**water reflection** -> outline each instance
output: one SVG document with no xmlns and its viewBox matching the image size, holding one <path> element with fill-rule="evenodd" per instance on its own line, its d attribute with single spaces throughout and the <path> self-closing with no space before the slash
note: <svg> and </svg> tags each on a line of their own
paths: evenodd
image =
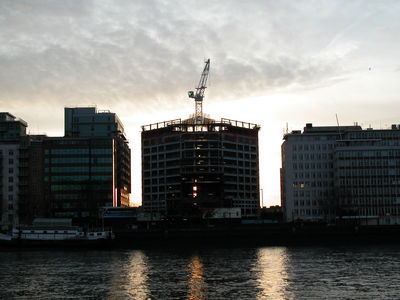
<svg viewBox="0 0 400 300">
<path fill-rule="evenodd" d="M 143 300 L 150 299 L 149 295 L 150 293 L 148 286 L 148 273 L 147 256 L 141 251 L 132 251 L 124 262 L 125 264 L 122 268 L 115 270 L 116 274 L 111 282 L 112 288 L 111 287 L 112 294 L 108 298 L 109 300 L 126 299 L 134 299 Z M 112 263 L 117 267 L 121 267 L 121 263 Z M 118 259 L 121 260 L 120 256 Z"/>
<path fill-rule="evenodd" d="M 188 299 L 191 300 L 204 300 L 205 298 L 205 291 L 204 289 L 205 287 L 203 269 L 203 265 L 199 256 L 192 256 L 191 261 L 188 266 L 189 272 L 190 272 L 188 282 L 189 291 L 188 294 Z"/>
<path fill-rule="evenodd" d="M 128 278 L 129 286 L 128 295 L 136 299 L 148 299 L 149 289 L 148 291 L 147 282 L 148 278 L 147 271 L 147 258 L 143 252 L 139 251 L 136 251 L 132 253 L 129 266 L 128 268 L 130 272 L 128 274 Z"/>
<path fill-rule="evenodd" d="M 42 250 L 28 251 L 0 251 L 0 299 L 20 299 L 24 300 L 37 299 L 108 299 L 112 300 L 131 299 L 284 299 L 399 299 L 398 287 L 400 283 L 400 252 L 397 246 L 355 247 L 340 247 L 260 248 L 189 250 L 164 249 L 160 250 L 71 251 L 46 251 Z"/>
<path fill-rule="evenodd" d="M 288 283 L 287 282 L 288 275 L 287 271 L 288 255 L 288 250 L 283 247 L 278 247 L 276 248 L 260 248 L 257 253 L 258 258 L 257 263 L 256 270 L 259 275 L 258 281 L 260 290 L 258 295 L 258 299 L 288 299 L 292 298 L 290 294 L 288 294 L 287 287 Z"/>
</svg>

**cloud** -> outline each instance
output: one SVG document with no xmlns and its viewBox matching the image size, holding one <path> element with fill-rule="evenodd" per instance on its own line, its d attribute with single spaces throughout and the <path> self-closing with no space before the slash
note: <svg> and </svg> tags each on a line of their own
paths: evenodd
<svg viewBox="0 0 400 300">
<path fill-rule="evenodd" d="M 212 113 L 231 114 L 252 122 L 258 120 L 268 129 L 260 131 L 260 148 L 273 149 L 278 154 L 264 155 L 265 162 L 262 186 L 273 194 L 279 194 L 279 184 L 270 185 L 279 181 L 279 171 L 274 166 L 279 160 L 280 132 L 278 123 L 295 122 L 301 128 L 307 121 L 323 125 L 334 119 L 334 113 L 348 116 L 343 123 L 359 120 L 385 118 L 395 111 L 399 90 L 394 71 L 399 71 L 398 56 L 400 49 L 399 30 L 400 2 L 395 0 L 370 1 L 318 0 L 245 1 L 241 0 L 184 0 L 71 0 L 67 1 L 51 0 L 1 0 L 0 5 L 0 108 L 26 120 L 30 131 L 61 135 L 63 131 L 63 106 L 69 106 L 97 104 L 99 109 L 109 109 L 117 113 L 124 123 L 132 142 L 134 169 L 140 169 L 140 125 L 184 116 L 194 105 L 188 98 L 186 92 L 193 89 L 198 82 L 203 66 L 203 59 L 211 58 L 211 69 L 206 98 L 215 107 L 223 107 Z M 140 178 L 135 172 L 133 186 L 140 192 Z M 222 100 L 241 99 L 234 103 Z M 257 97 L 249 104 L 249 97 Z"/>
<path fill-rule="evenodd" d="M 358 51 L 358 40 L 350 36 L 364 19 L 360 17 L 356 23 L 350 23 L 350 17 L 360 8 L 360 4 L 346 4 L 341 1 L 323 5 L 304 2 L 234 1 L 219 2 L 209 1 L 202 3 L 195 1 L 48 1 L 1 1 L 0 10 L 0 105 L 6 105 L 11 99 L 15 105 L 31 101 L 50 101 L 64 104 L 86 102 L 102 104 L 118 103 L 126 101 L 132 102 L 142 109 L 165 103 L 179 103 L 186 95 L 186 91 L 194 88 L 200 75 L 204 58 L 211 57 L 210 93 L 215 100 L 227 98 L 250 97 L 297 87 L 305 89 L 334 84 L 337 77 L 351 70 L 347 65 L 349 57 Z M 376 7 L 369 7 L 367 13 L 375 11 Z M 344 4 L 350 11 L 342 12 Z M 335 16 L 340 7 L 341 16 Z"/>
</svg>

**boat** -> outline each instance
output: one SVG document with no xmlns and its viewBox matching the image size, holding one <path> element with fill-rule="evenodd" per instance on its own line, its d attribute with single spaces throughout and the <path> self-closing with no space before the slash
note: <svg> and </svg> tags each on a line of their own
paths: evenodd
<svg viewBox="0 0 400 300">
<path fill-rule="evenodd" d="M 32 225 L 22 225 L 12 229 L 11 234 L 0 234 L 0 245 L 23 246 L 72 246 L 76 247 L 85 246 L 98 246 L 110 244 L 110 243 L 116 236 L 110 231 L 85 231 L 77 226 L 72 226 L 71 219 L 47 219 L 39 218 L 34 220 Z"/>
</svg>

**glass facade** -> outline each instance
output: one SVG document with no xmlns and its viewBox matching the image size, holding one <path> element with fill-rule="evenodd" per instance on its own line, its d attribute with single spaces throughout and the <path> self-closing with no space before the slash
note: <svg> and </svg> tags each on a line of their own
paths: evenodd
<svg viewBox="0 0 400 300">
<path fill-rule="evenodd" d="M 92 136 L 99 137 L 125 135 L 124 128 L 121 122 L 116 114 L 109 111 L 99 111 L 94 107 L 79 107 L 77 108 L 65 108 L 64 112 L 65 116 L 65 136 L 68 137 L 76 136 L 87 137 Z"/>
<path fill-rule="evenodd" d="M 116 145 L 114 139 L 110 138 L 95 139 L 91 138 L 67 139 L 72 143 L 65 143 L 67 138 L 50 138 L 45 141 L 44 169 L 45 171 L 44 177 L 46 194 L 51 205 L 51 209 L 55 217 L 66 217 L 81 218 L 88 217 L 97 218 L 100 207 L 109 206 L 113 206 L 116 200 L 114 193 L 116 186 L 115 174 L 116 172 L 116 157 L 114 156 Z"/>
<path fill-rule="evenodd" d="M 30 224 L 33 218 L 42 217 L 71 217 L 83 223 L 91 223 L 98 216 L 100 208 L 106 206 L 129 206 L 129 195 L 131 190 L 130 159 L 130 151 L 122 124 L 116 115 L 108 111 L 98 111 L 92 107 L 87 108 L 65 108 L 66 137 L 48 137 L 44 135 L 26 135 L 27 124 L 21 120 L 8 113 L 0 113 L 0 148 L 1 189 L 0 222 L 3 227 L 15 226 L 20 222 Z"/>
</svg>

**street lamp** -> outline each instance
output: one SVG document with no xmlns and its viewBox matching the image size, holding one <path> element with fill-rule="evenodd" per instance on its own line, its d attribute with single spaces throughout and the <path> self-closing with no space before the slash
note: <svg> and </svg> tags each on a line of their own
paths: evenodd
<svg viewBox="0 0 400 300">
<path fill-rule="evenodd" d="M 261 208 L 265 207 L 264 206 L 263 201 L 263 189 L 260 189 L 261 195 Z"/>
</svg>

